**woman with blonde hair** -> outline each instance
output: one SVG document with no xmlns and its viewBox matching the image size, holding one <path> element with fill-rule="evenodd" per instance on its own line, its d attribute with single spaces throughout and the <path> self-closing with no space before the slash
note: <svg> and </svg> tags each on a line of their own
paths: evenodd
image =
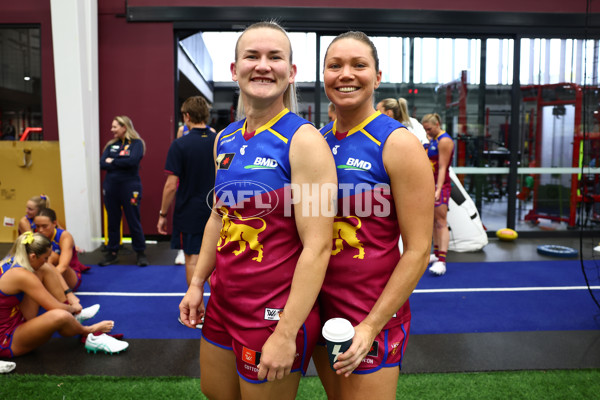
<svg viewBox="0 0 600 400">
<path fill-rule="evenodd" d="M 284 29 L 274 22 L 260 22 L 248 27 L 238 39 L 231 68 L 232 79 L 238 83 L 245 117 L 225 128 L 215 140 L 216 173 L 213 211 L 206 225 L 199 256 L 189 288 L 179 307 L 181 321 L 192 329 L 205 316 L 200 347 L 201 389 L 209 399 L 295 399 L 301 375 L 305 372 L 320 331 L 318 308 L 315 304 L 331 252 L 331 236 L 333 229 L 333 212 L 328 215 L 322 211 L 333 206 L 336 184 L 334 160 L 323 138 L 311 123 L 294 114 L 295 102 L 294 85 L 297 67 L 292 63 L 291 43 Z M 210 276 L 211 298 L 205 309 L 203 301 L 204 286 Z M 249 191 L 254 195 L 239 202 L 232 200 Z M 289 195 L 293 193 L 293 208 Z"/>
<path fill-rule="evenodd" d="M 145 143 L 133 126 L 131 119 L 126 116 L 116 116 L 112 122 L 111 129 L 114 137 L 105 145 L 100 163 L 102 169 L 107 171 L 103 184 L 104 204 L 107 212 L 108 238 L 105 258 L 99 262 L 100 267 L 116 263 L 118 259 L 117 255 L 120 244 L 120 224 L 123 210 L 129 227 L 132 239 L 132 246 L 137 255 L 137 265 L 142 266 L 149 265 L 145 253 L 145 240 L 140 219 L 140 204 L 142 197 L 142 186 L 139 174 L 139 165 L 146 151 Z"/>
<path fill-rule="evenodd" d="M 423 145 L 427 144 L 429 141 L 427 138 L 426 132 L 421 124 L 417 119 L 410 117 L 408 110 L 407 100 L 401 97 L 397 99 L 393 98 L 387 98 L 378 102 L 376 109 L 382 113 L 400 122 L 411 132 L 416 136 Z"/>
<path fill-rule="evenodd" d="M 26 206 L 26 214 L 21 218 L 19 222 L 18 229 L 19 234 L 21 234 L 28 231 L 35 232 L 37 227 L 35 224 L 34 219 L 38 214 L 40 210 L 50 206 L 50 201 L 47 195 L 43 194 L 38 196 L 34 196 L 27 201 Z"/>
<path fill-rule="evenodd" d="M 56 273 L 47 262 L 52 252 L 50 241 L 40 233 L 27 232 L 18 237 L 10 252 L 13 256 L 0 261 L 0 358 L 12 358 L 29 352 L 46 343 L 56 331 L 62 336 L 69 337 L 77 335 L 87 335 L 86 344 L 88 351 L 103 351 L 109 353 L 117 353 L 127 348 L 128 344 L 103 334 L 95 337 L 94 332 L 110 332 L 114 326 L 114 321 L 105 320 L 89 326 L 84 326 L 78 321 L 83 319 L 78 317 L 82 310 L 79 304 L 66 304 L 64 295 L 59 299 L 51 293 L 61 289 Z M 40 306 L 47 311 L 38 315 Z"/>
<path fill-rule="evenodd" d="M 433 236 L 434 254 L 429 260 L 433 262 L 429 269 L 432 274 L 439 276 L 443 275 L 446 271 L 446 259 L 449 243 L 449 232 L 447 222 L 448 205 L 451 193 L 451 182 L 449 172 L 449 168 L 452 161 L 454 150 L 454 142 L 451 136 L 441 128 L 441 118 L 436 112 L 423 116 L 422 123 L 430 142 L 427 148 L 427 153 L 433 169 L 433 174 L 435 181 L 435 197 L 434 220 Z"/>
</svg>

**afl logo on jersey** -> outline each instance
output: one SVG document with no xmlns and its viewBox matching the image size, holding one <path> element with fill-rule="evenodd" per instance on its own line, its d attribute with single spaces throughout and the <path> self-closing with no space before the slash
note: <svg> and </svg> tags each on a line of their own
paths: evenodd
<svg viewBox="0 0 600 400">
<path fill-rule="evenodd" d="M 235 153 L 226 153 L 224 154 L 219 154 L 217 157 L 216 161 L 218 169 L 223 170 L 228 170 L 230 166 L 233 159 L 235 155 Z"/>
</svg>

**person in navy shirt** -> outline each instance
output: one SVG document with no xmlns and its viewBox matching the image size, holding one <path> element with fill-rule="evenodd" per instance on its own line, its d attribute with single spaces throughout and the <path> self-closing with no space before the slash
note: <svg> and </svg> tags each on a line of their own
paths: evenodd
<svg viewBox="0 0 600 400">
<path fill-rule="evenodd" d="M 105 258 L 99 262 L 100 267 L 116 263 L 118 259 L 117 255 L 120 244 L 120 224 L 123 210 L 132 238 L 132 246 L 137 255 L 137 265 L 146 266 L 148 262 L 145 252 L 146 245 L 140 218 L 140 205 L 142 197 L 142 186 L 139 174 L 139 166 L 146 150 L 145 143 L 133 126 L 131 119 L 126 116 L 118 116 L 112 121 L 111 130 L 114 136 L 105 146 L 100 161 L 101 169 L 106 171 L 103 187 L 104 201 L 108 219 L 108 241 Z"/>
<path fill-rule="evenodd" d="M 211 212 L 210 205 L 213 199 L 209 195 L 214 186 L 215 165 L 212 153 L 216 133 L 205 125 L 209 115 L 209 105 L 203 97 L 195 96 L 187 99 L 182 105 L 181 110 L 186 126 L 190 128 L 189 133 L 173 142 L 169 149 L 165 169 L 167 177 L 163 190 L 162 200 L 157 227 L 159 233 L 166 235 L 168 210 L 174 198 L 175 204 L 173 216 L 173 231 L 171 243 L 171 249 L 183 249 L 185 255 L 186 275 L 186 280 L 189 285 L 198 258 L 205 226 Z"/>
</svg>

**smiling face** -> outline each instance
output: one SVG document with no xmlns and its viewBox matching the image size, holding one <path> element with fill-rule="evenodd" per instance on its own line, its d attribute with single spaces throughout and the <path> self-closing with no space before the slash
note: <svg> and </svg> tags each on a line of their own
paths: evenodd
<svg viewBox="0 0 600 400">
<path fill-rule="evenodd" d="M 39 256 L 38 256 L 34 253 L 30 253 L 29 256 L 29 260 L 31 267 L 35 270 L 37 270 L 48 261 L 49 257 L 51 256 L 52 252 L 51 248 L 48 248 L 46 252 Z"/>
<path fill-rule="evenodd" d="M 30 218 L 34 218 L 37 214 L 39 211 L 38 207 L 37 206 L 33 201 L 29 200 L 26 204 L 26 215 Z"/>
<path fill-rule="evenodd" d="M 56 224 L 51 221 L 49 217 L 45 216 L 36 216 L 34 220 L 39 232 L 40 233 L 49 239 L 52 239 L 53 234 L 56 227 Z"/>
<path fill-rule="evenodd" d="M 343 38 L 332 43 L 327 52 L 324 65 L 324 82 L 326 95 L 335 105 L 337 109 L 364 107 L 372 107 L 372 99 L 374 91 L 379 85 L 381 81 L 381 71 L 377 71 L 371 49 L 367 44 L 352 38 Z"/>
<path fill-rule="evenodd" d="M 124 137 L 126 131 L 126 127 L 122 125 L 117 121 L 113 119 L 111 127 L 111 131 L 115 138 L 122 140 Z"/>
<path fill-rule="evenodd" d="M 279 30 L 268 28 L 254 28 L 246 31 L 240 38 L 236 47 L 236 61 L 231 64 L 232 79 L 238 83 L 242 94 L 247 101 L 267 101 L 271 102 L 279 100 L 283 103 L 283 95 L 288 86 L 294 82 L 296 67 L 290 63 L 291 55 L 290 43 L 286 35 Z"/>
</svg>

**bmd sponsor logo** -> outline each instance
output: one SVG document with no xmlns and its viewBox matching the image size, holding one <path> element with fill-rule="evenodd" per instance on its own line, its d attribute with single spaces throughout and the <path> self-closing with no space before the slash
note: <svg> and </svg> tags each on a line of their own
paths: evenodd
<svg viewBox="0 0 600 400">
<path fill-rule="evenodd" d="M 366 171 L 371 169 L 372 165 L 370 162 L 350 157 L 344 165 L 338 165 L 337 168 L 340 169 Z"/>
<path fill-rule="evenodd" d="M 263 157 L 256 157 L 253 164 L 249 165 L 247 165 L 243 168 L 248 169 L 274 169 L 278 166 L 278 162 L 274 159 Z"/>
</svg>

